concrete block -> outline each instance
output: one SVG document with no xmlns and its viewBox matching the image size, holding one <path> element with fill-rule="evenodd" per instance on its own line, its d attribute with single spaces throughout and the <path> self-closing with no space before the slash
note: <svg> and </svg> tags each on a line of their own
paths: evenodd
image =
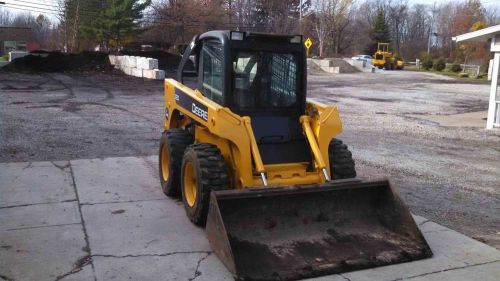
<svg viewBox="0 0 500 281">
<path fill-rule="evenodd" d="M 141 78 L 143 77 L 143 69 L 134 67 L 132 68 L 131 69 L 131 76 L 133 76 Z"/>
<path fill-rule="evenodd" d="M 120 69 L 124 74 L 128 75 L 132 75 L 132 68 L 124 65 L 120 65 Z"/>
<path fill-rule="evenodd" d="M 37 227 L 56 225 L 71 224 L 81 223 L 77 201 L 73 202 L 69 202 L 46 204 L 42 204 L 0 209 L 0 230 L 6 230 Z"/>
<path fill-rule="evenodd" d="M 9 62 L 11 62 L 16 59 L 19 58 L 29 55 L 29 53 L 28 52 L 20 51 L 13 51 L 9 52 Z"/>
<path fill-rule="evenodd" d="M 145 69 L 142 67 L 145 66 L 145 62 L 147 58 L 143 57 L 137 57 L 136 62 L 136 67 L 141 69 Z"/>
<path fill-rule="evenodd" d="M 340 67 L 326 67 L 328 68 L 323 68 L 323 70 L 325 70 L 327 72 L 335 74 L 339 74 L 340 72 Z"/>
<path fill-rule="evenodd" d="M 164 70 L 155 69 L 153 70 L 144 70 L 143 73 L 143 77 L 150 79 L 160 80 L 165 79 L 165 74 Z"/>
<path fill-rule="evenodd" d="M 333 62 L 331 60 L 325 59 L 314 59 L 313 61 L 318 65 L 321 67 L 329 67 L 333 66 Z"/>
<path fill-rule="evenodd" d="M 157 80 L 161 80 L 165 79 L 165 71 L 163 70 L 156 69 L 154 70 L 155 72 L 155 77 Z"/>
<path fill-rule="evenodd" d="M 117 56 L 113 55 L 108 55 L 108 58 L 111 65 L 116 65 Z"/>
<path fill-rule="evenodd" d="M 13 206 L 27 204 L 50 203 L 56 203 L 71 200 L 76 200 L 76 196 L 73 185 L 68 161 L 54 161 L 52 162 L 27 162 L 11 163 L 0 163 L 0 186 L 1 190 L 0 203 L 0 207 Z"/>
<path fill-rule="evenodd" d="M 155 79 L 155 74 L 154 70 L 148 70 L 144 69 L 143 72 L 143 77 L 149 79 Z"/>
<path fill-rule="evenodd" d="M 95 159 L 84 159 L 71 161 L 75 180 L 78 190 L 80 202 L 84 204 L 90 203 L 117 202 L 158 199 L 164 199 L 165 196 L 161 190 L 158 180 L 157 167 L 148 165 L 145 160 L 137 157 L 121 157 L 119 158 Z"/>
<path fill-rule="evenodd" d="M 124 65 L 124 56 L 115 56 L 115 65 Z"/>
<path fill-rule="evenodd" d="M 176 252 L 210 251 L 210 247 L 204 233 L 204 229 L 197 227 L 187 218 L 181 202 L 166 199 L 135 202 L 105 204 L 83 205 L 82 211 L 93 254 L 102 255 L 115 255 L 119 256 L 130 255 L 141 255 L 152 254 L 159 255 Z"/>
<path fill-rule="evenodd" d="M 0 238 L 0 273 L 8 280 L 59 280 L 58 276 L 61 276 L 72 271 L 75 267 L 75 263 L 82 258 L 89 254 L 85 252 L 86 244 L 81 224 L 75 225 L 58 226 L 26 229 L 7 231 L 2 231 Z"/>
<path fill-rule="evenodd" d="M 158 59 L 148 58 L 148 65 L 151 66 L 151 69 L 158 69 L 159 65 L 158 63 Z"/>
<path fill-rule="evenodd" d="M 413 278 L 410 280 L 419 281 L 440 281 L 444 280 L 463 281 L 479 280 L 484 281 L 496 281 L 500 280 L 500 261 L 491 263 L 465 267 L 447 271 L 442 271 Z"/>
<path fill-rule="evenodd" d="M 142 57 L 138 57 L 137 62 L 137 68 L 145 69 L 146 70 L 150 70 L 157 69 L 158 67 L 158 60 L 156 59 Z"/>
<path fill-rule="evenodd" d="M 135 68 L 137 65 L 137 57 L 133 56 L 126 56 L 127 59 L 125 60 L 127 61 L 126 64 L 128 67 Z"/>
</svg>

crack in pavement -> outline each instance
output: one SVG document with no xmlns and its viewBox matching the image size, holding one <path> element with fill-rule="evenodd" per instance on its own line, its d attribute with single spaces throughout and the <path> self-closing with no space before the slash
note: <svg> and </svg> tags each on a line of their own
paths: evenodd
<svg viewBox="0 0 500 281">
<path fill-rule="evenodd" d="M 499 262 L 500 260 L 496 260 L 492 261 L 481 263 L 470 265 L 463 266 L 459 267 L 455 267 L 442 270 L 435 271 L 407 277 L 394 279 L 391 281 L 399 281 L 408 279 L 412 279 L 420 277 L 438 273 L 450 271 L 455 270 L 462 269 L 489 264 L 497 262 Z"/>
<path fill-rule="evenodd" d="M 192 281 L 198 277 L 202 275 L 202 273 L 203 272 L 199 271 L 199 266 L 200 268 L 201 262 L 202 262 L 209 257 L 212 253 L 207 253 L 207 255 L 198 260 L 197 265 L 195 269 L 194 275 L 193 277 L 188 279 L 188 281 Z"/>
<path fill-rule="evenodd" d="M 61 201 L 54 202 L 50 202 L 32 203 L 16 205 L 4 206 L 0 207 L 0 209 L 5 209 L 21 207 L 34 206 L 38 205 L 55 204 L 70 202 L 74 202 L 78 200 L 75 199 L 70 199 Z"/>
<path fill-rule="evenodd" d="M 87 203 L 80 203 L 81 206 L 89 206 L 105 204 L 109 204 L 126 203 L 144 202 L 153 201 L 157 201 L 168 200 L 168 198 L 156 198 L 158 199 L 153 199 L 135 200 L 116 201 L 106 202 Z"/>
<path fill-rule="evenodd" d="M 418 226 L 421 226 L 429 222 L 431 222 L 431 221 L 427 219 L 418 224 Z"/>
<path fill-rule="evenodd" d="M 75 194 L 81 221 L 82 228 L 84 236 L 85 245 L 83 249 L 81 249 L 85 251 L 88 253 L 88 257 L 90 258 L 89 262 L 91 266 L 94 278 L 94 281 L 97 281 L 94 264 L 93 265 L 92 259 L 92 255 L 90 246 L 88 233 L 86 227 L 85 221 L 83 215 L 79 197 L 77 188 L 73 169 L 71 164 L 70 162 L 69 169 L 69 170 L 71 178 L 71 183 L 74 189 Z"/>
<path fill-rule="evenodd" d="M 338 275 L 347 281 L 351 281 L 352 280 L 347 277 L 341 274 Z"/>
<path fill-rule="evenodd" d="M 195 269 L 194 275 L 193 277 L 188 279 L 188 281 L 192 281 L 196 279 L 198 277 L 202 275 L 202 273 L 203 272 L 199 271 L 199 266 L 200 268 L 201 262 L 202 262 L 209 257 L 212 253 L 213 252 L 208 252 L 206 255 L 198 260 L 197 265 Z"/>
<path fill-rule="evenodd" d="M 92 264 L 92 258 L 90 255 L 86 255 L 86 256 L 79 258 L 74 264 L 73 268 L 68 272 L 60 275 L 56 277 L 55 281 L 59 281 L 68 276 L 76 273 L 81 271 L 86 266 L 90 264 Z"/>
<path fill-rule="evenodd" d="M 23 227 L 15 228 L 5 229 L 1 231 L 12 231 L 19 230 L 34 229 L 50 227 L 68 226 L 71 225 L 78 225 L 81 223 L 67 223 L 65 224 L 46 225 L 35 226 L 27 227 Z"/>
<path fill-rule="evenodd" d="M 148 257 L 163 257 L 180 254 L 208 254 L 205 258 L 209 256 L 209 255 L 213 253 L 212 251 L 174 251 L 176 252 L 171 252 L 160 254 L 143 254 L 131 255 L 133 254 L 125 255 L 121 255 L 101 254 L 96 254 L 92 255 L 92 257 L 96 257 L 115 258 L 127 258 Z"/>
<path fill-rule="evenodd" d="M 68 160 L 67 164 L 63 165 L 59 165 L 54 162 L 56 161 L 50 161 L 50 163 L 52 163 L 55 167 L 64 172 L 67 172 L 64 170 L 70 166 L 70 164 Z"/>
</svg>

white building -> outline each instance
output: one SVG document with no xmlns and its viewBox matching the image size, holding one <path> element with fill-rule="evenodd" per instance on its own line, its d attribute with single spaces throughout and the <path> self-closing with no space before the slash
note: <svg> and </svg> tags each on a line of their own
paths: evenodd
<svg viewBox="0 0 500 281">
<path fill-rule="evenodd" d="M 486 129 L 500 128 L 500 96 L 497 91 L 498 85 L 498 80 L 500 65 L 500 25 L 490 27 L 453 37 L 453 40 L 457 42 L 486 42 L 491 39 L 491 44 L 490 51 L 494 53 L 494 57 L 492 66 L 490 66 L 491 72 L 491 86 L 488 112 Z"/>
</svg>

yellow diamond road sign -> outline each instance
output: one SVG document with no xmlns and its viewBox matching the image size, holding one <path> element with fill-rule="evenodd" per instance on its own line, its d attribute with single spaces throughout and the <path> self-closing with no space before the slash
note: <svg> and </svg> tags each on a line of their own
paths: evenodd
<svg viewBox="0 0 500 281">
<path fill-rule="evenodd" d="M 304 43 L 304 44 L 308 50 L 310 48 L 312 44 L 312 40 L 309 38 L 307 38 L 305 42 Z"/>
</svg>

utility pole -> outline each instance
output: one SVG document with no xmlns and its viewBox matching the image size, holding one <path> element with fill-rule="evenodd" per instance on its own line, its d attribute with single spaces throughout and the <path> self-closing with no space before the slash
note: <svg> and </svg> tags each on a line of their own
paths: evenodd
<svg viewBox="0 0 500 281">
<path fill-rule="evenodd" d="M 68 51 L 68 44 L 67 23 L 67 6 L 68 8 L 67 2 L 63 2 L 65 3 L 65 7 L 63 7 L 64 11 L 64 45 L 64 52 L 67 53 Z"/>
<path fill-rule="evenodd" d="M 302 28 L 302 16 L 303 16 L 302 12 L 303 0 L 300 0 L 299 9 L 299 32 L 302 36 L 303 31 Z"/>
<path fill-rule="evenodd" d="M 427 48 L 427 53 L 430 54 L 431 39 L 432 35 L 432 31 L 431 28 L 433 27 L 429 27 L 428 43 Z"/>
<path fill-rule="evenodd" d="M 74 52 L 75 47 L 76 43 L 76 38 L 78 26 L 79 16 L 79 12 L 80 0 L 77 0 L 77 4 L 76 8 L 74 24 L 73 30 L 72 43 L 72 51 Z"/>
</svg>

